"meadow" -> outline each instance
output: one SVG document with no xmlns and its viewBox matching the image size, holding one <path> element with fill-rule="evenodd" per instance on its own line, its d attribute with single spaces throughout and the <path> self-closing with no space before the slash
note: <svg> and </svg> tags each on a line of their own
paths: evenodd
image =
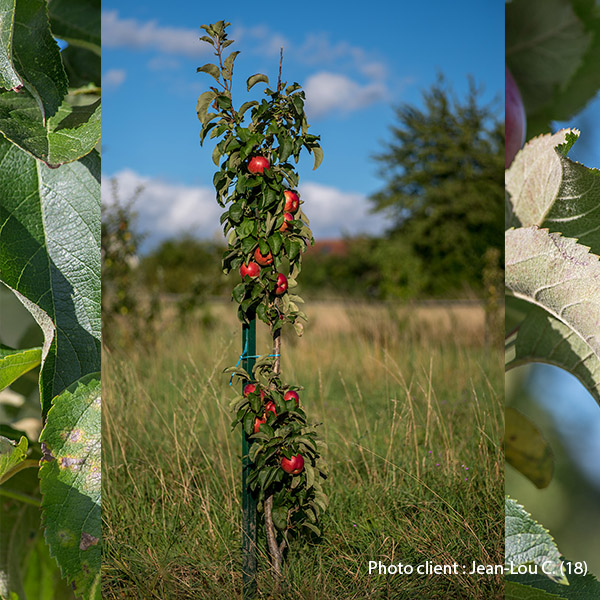
<svg viewBox="0 0 600 600">
<path fill-rule="evenodd" d="M 283 588 L 274 590 L 264 544 L 260 546 L 258 585 L 260 598 L 466 600 L 504 598 L 501 576 L 462 574 L 462 565 L 504 563 L 503 363 L 501 349 L 485 345 L 483 309 L 479 305 L 415 306 L 310 301 L 306 308 L 310 319 L 302 338 L 283 334 L 282 371 L 285 380 L 305 386 L 301 399 L 311 421 L 319 423 L 331 474 L 325 487 L 331 503 L 322 521 L 322 539 L 294 542 L 285 557 Z M 211 306 L 211 319 L 190 318 L 183 328 L 173 320 L 164 321 L 156 348 L 132 347 L 125 350 L 105 350 L 103 358 L 103 597 L 109 599 L 228 599 L 241 597 L 241 465 L 241 431 L 231 431 L 230 401 L 240 392 L 221 371 L 236 363 L 241 350 L 240 329 L 231 303 Z M 369 575 L 369 560 L 390 564 L 460 564 L 458 574 Z M 267 334 L 259 324 L 258 352 L 269 353 Z"/>
</svg>

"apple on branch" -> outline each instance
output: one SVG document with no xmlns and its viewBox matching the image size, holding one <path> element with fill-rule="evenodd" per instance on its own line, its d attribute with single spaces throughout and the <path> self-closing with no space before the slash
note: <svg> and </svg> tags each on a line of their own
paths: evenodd
<svg viewBox="0 0 600 600">
<path fill-rule="evenodd" d="M 257 417 L 255 421 L 253 432 L 256 433 L 260 432 L 259 431 L 260 425 L 266 423 L 266 418 L 259 418 Z"/>
<path fill-rule="evenodd" d="M 289 213 L 294 213 L 298 211 L 299 205 L 299 197 L 297 193 L 293 191 L 289 190 L 285 190 L 284 193 L 285 201 L 284 210 Z"/>
<path fill-rule="evenodd" d="M 285 212 L 284 215 L 284 219 L 283 223 L 280 228 L 280 232 L 284 232 L 288 230 L 289 230 L 289 223 L 293 221 L 294 219 L 293 215 L 289 212 Z"/>
<path fill-rule="evenodd" d="M 288 287 L 288 282 L 286 276 L 281 273 L 279 273 L 277 279 L 277 281 L 275 291 L 275 295 L 281 295 L 285 293 L 287 291 Z"/>
<path fill-rule="evenodd" d="M 301 454 L 297 454 L 289 459 L 285 457 L 282 457 L 281 462 L 281 467 L 285 472 L 290 474 L 295 475 L 299 474 L 303 469 L 304 465 L 304 459 Z"/>
<path fill-rule="evenodd" d="M 254 383 L 249 383 L 244 386 L 243 390 L 243 394 L 246 398 L 252 393 L 256 391 L 257 387 L 258 386 Z M 260 390 L 261 401 L 262 400 L 264 400 L 265 395 L 264 390 Z"/>
<path fill-rule="evenodd" d="M 284 401 L 295 400 L 297 407 L 299 404 L 299 396 L 297 392 L 293 390 L 289 390 L 285 393 L 284 397 Z"/>
<path fill-rule="evenodd" d="M 273 264 L 273 257 L 270 251 L 265 255 L 262 254 L 259 247 L 257 247 L 254 253 L 254 259 L 258 265 L 263 266 L 268 266 Z"/>
<path fill-rule="evenodd" d="M 250 159 L 248 166 L 248 171 L 253 174 L 262 174 L 264 170 L 270 170 L 270 162 L 266 157 L 262 156 L 255 156 Z"/>
<path fill-rule="evenodd" d="M 251 278 L 254 278 L 258 276 L 260 272 L 260 266 L 256 263 L 250 260 L 247 265 L 243 263 L 240 268 L 240 274 L 243 280 L 247 276 Z"/>
</svg>

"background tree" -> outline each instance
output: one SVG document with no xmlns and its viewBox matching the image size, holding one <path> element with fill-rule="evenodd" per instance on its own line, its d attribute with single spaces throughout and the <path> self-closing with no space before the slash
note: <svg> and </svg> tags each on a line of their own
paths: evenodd
<svg viewBox="0 0 600 600">
<path fill-rule="evenodd" d="M 389 212 L 391 226 L 387 233 L 390 252 L 401 251 L 411 258 L 411 264 L 424 264 L 421 286 L 410 285 L 413 289 L 418 288 L 426 295 L 440 295 L 471 288 L 480 292 L 487 248 L 502 248 L 503 243 L 498 224 L 503 220 L 503 168 L 504 124 L 498 117 L 495 103 L 485 104 L 481 103 L 481 93 L 471 79 L 467 97 L 462 101 L 456 98 L 441 74 L 436 83 L 423 93 L 424 109 L 406 103 L 396 109 L 398 124 L 391 127 L 392 140 L 385 145 L 385 150 L 373 158 L 381 165 L 380 174 L 387 181 L 385 188 L 371 197 L 375 210 Z"/>
</svg>

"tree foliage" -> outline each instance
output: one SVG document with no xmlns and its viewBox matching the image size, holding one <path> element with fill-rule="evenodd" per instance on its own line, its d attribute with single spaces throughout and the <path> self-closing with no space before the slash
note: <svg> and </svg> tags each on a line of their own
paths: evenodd
<svg viewBox="0 0 600 600">
<path fill-rule="evenodd" d="M 395 245 L 401 244 L 403 252 L 422 265 L 422 290 L 428 294 L 442 294 L 467 287 L 480 290 L 487 248 L 502 248 L 502 240 L 498 226 L 503 217 L 503 164 L 504 128 L 492 104 L 482 104 L 480 92 L 471 79 L 466 99 L 458 100 L 441 75 L 435 84 L 423 94 L 423 108 L 404 103 L 396 108 L 397 123 L 390 128 L 391 139 L 374 159 L 380 164 L 380 173 L 387 185 L 371 197 L 375 211 L 386 211 L 390 218 L 390 226 L 387 237 L 395 242 L 390 248 L 390 257 Z"/>
</svg>

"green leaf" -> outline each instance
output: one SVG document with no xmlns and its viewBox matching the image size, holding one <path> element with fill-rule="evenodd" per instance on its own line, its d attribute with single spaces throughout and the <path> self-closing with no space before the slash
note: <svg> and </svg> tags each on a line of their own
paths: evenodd
<svg viewBox="0 0 600 600">
<path fill-rule="evenodd" d="M 39 365 L 41 361 L 41 356 L 42 352 L 41 348 L 36 348 L 17 350 L 11 349 L 0 344 L 0 391 L 8 386 L 22 375 Z"/>
<path fill-rule="evenodd" d="M 22 436 L 17 444 L 16 443 L 0 435 L 0 483 L 3 483 L 7 474 L 21 463 L 26 460 L 27 456 L 28 442 L 27 438 Z"/>
<path fill-rule="evenodd" d="M 255 421 L 255 414 L 249 411 L 245 415 L 243 419 L 243 428 L 247 436 L 248 435 L 252 435 Z"/>
<path fill-rule="evenodd" d="M 507 62 L 525 98 L 528 138 L 549 131 L 552 121 L 568 121 L 581 111 L 596 94 L 600 86 L 600 71 L 596 68 L 600 61 L 600 15 L 596 3 L 587 1 L 554 0 L 550 2 L 518 0 L 506 5 Z M 533 95 L 533 103 L 529 102 Z"/>
<path fill-rule="evenodd" d="M 96 53 L 89 49 L 76 46 L 68 46 L 61 53 L 65 70 L 69 79 L 70 88 L 81 88 L 91 84 L 99 87 L 101 83 L 101 68 L 100 61 Z"/>
<path fill-rule="evenodd" d="M 508 463 L 518 470 L 539 488 L 544 488 L 548 486 L 552 478 L 553 472 L 553 456 L 551 448 L 538 429 L 527 417 L 509 405 L 505 410 L 505 457 Z"/>
<path fill-rule="evenodd" d="M 525 564 L 535 564 L 541 570 L 543 565 L 545 574 L 555 582 L 569 585 L 564 573 L 559 552 L 553 539 L 547 530 L 537 523 L 525 509 L 514 500 L 507 497 L 505 501 L 505 565 L 514 567 Z"/>
<path fill-rule="evenodd" d="M 14 291 L 42 328 L 44 339 L 40 384 L 43 415 L 49 410 L 52 398 L 82 376 L 100 369 L 100 159 L 95 151 L 79 161 L 52 170 L 35 160 L 4 139 L 0 139 L 0 163 L 4 166 L 0 171 L 0 229 L 3 233 L 0 248 L 0 278 Z"/>
<path fill-rule="evenodd" d="M 257 242 L 257 241 L 254 237 L 250 236 L 241 240 L 241 244 L 242 252 L 245 254 L 247 254 L 254 250 L 256 246 Z"/>
<path fill-rule="evenodd" d="M 45 526 L 45 535 L 51 554 L 57 561 L 65 578 L 73 584 L 78 597 L 100 599 L 101 595 L 98 583 L 101 559 L 101 420 L 100 373 L 95 373 L 83 377 L 54 399 L 46 425 L 40 437 L 49 460 L 43 461 L 40 470 L 40 486 L 42 493 L 42 519 Z"/>
<path fill-rule="evenodd" d="M 250 219 L 245 219 L 236 230 L 239 238 L 242 239 L 249 236 L 253 234 L 255 230 L 255 224 L 254 220 Z"/>
<path fill-rule="evenodd" d="M 512 581 L 505 581 L 505 591 L 504 600 L 564 600 L 564 596 L 560 596 L 526 585 Z"/>
<path fill-rule="evenodd" d="M 512 584 L 528 588 L 530 596 L 520 595 L 514 595 L 515 600 L 538 600 L 552 600 L 559 598 L 566 600 L 597 600 L 600 596 L 600 584 L 594 576 L 590 574 L 584 576 L 573 573 L 576 563 L 571 562 L 571 572 L 568 586 L 559 584 L 544 576 L 543 573 L 522 575 L 507 575 L 507 593 L 526 593 L 524 589 L 520 589 Z M 514 596 L 507 595 L 507 599 Z"/>
<path fill-rule="evenodd" d="M 233 71 L 234 62 L 237 56 L 241 52 L 237 51 L 234 51 L 226 58 L 223 65 L 224 67 L 224 79 L 231 80 Z"/>
<path fill-rule="evenodd" d="M 301 251 L 301 245 L 299 241 L 295 240 L 290 240 L 289 244 L 290 248 L 288 255 L 289 260 L 291 261 L 299 255 Z"/>
<path fill-rule="evenodd" d="M 220 71 L 218 67 L 213 64 L 209 63 L 197 68 L 197 72 L 204 72 L 209 74 L 213 77 L 219 82 L 220 76 Z"/>
<path fill-rule="evenodd" d="M 600 263 L 597 257 L 575 241 L 536 227 L 508 230 L 505 235 L 506 263 L 506 288 L 514 296 L 540 309 L 562 325 L 559 329 L 567 342 L 564 349 L 546 349 L 548 363 L 552 355 L 566 364 L 571 360 L 574 351 L 585 361 L 591 356 L 590 363 L 580 365 L 582 369 L 597 369 L 597 360 L 600 355 L 600 337 L 597 332 L 600 319 Z M 520 345 L 520 358 L 527 354 L 535 355 L 543 352 L 529 328 L 529 335 L 517 333 L 517 341 Z M 591 382 L 586 376 L 586 385 L 592 388 L 594 395 L 598 397 L 598 380 Z"/>
<path fill-rule="evenodd" d="M 252 107 L 258 105 L 258 101 L 250 101 L 243 103 L 239 110 L 238 114 L 241 118 L 247 110 Z"/>
<path fill-rule="evenodd" d="M 303 522 L 302 525 L 306 528 L 313 532 L 315 535 L 320 536 L 321 532 L 319 528 L 311 523 L 307 522 Z"/>
<path fill-rule="evenodd" d="M 52 0 L 49 4 L 49 13 L 52 32 L 55 36 L 69 43 L 69 45 L 88 49 L 99 56 L 101 45 L 101 19 L 100 0 Z"/>
<path fill-rule="evenodd" d="M 238 304 L 241 303 L 244 297 L 245 292 L 246 288 L 246 284 L 244 283 L 238 283 L 234 288 L 232 294 L 234 299 Z"/>
<path fill-rule="evenodd" d="M 316 146 L 312 148 L 312 152 L 314 157 L 314 163 L 313 170 L 315 170 L 319 167 L 322 162 L 323 158 L 323 152 L 321 148 L 317 146 Z"/>
<path fill-rule="evenodd" d="M 62 63 L 59 48 L 51 33 L 50 28 L 46 0 L 17 0 L 14 23 L 13 52 L 13 60 L 17 71 L 23 80 L 24 85 L 34 98 L 41 112 L 41 120 L 43 124 L 50 117 L 56 114 L 68 89 L 68 82 Z M 0 125 L 0 129 L 4 134 L 4 130 Z"/>
<path fill-rule="evenodd" d="M 541 362 L 551 364 L 562 368 L 576 376 L 579 380 L 600 405 L 600 359 L 597 354 L 591 352 L 588 344 L 577 335 L 567 326 L 541 308 L 530 305 L 525 317 L 519 325 L 515 341 L 508 350 L 507 370 L 531 362 Z M 508 301 L 507 308 L 512 304 Z M 506 300 L 516 300 L 510 297 Z"/>
<path fill-rule="evenodd" d="M 196 109 L 198 118 L 203 125 L 206 121 L 207 113 L 209 107 L 216 97 L 216 93 L 212 91 L 207 91 L 200 95 L 197 102 Z"/>
<path fill-rule="evenodd" d="M 273 254 L 275 255 L 279 254 L 281 248 L 283 243 L 283 237 L 280 232 L 276 232 L 268 238 L 268 242 Z"/>
<path fill-rule="evenodd" d="M 573 10 L 572 3 L 568 0 L 514 0 L 506 5 L 506 59 L 512 74 L 517 81 L 528 113 L 533 112 L 540 109 L 551 100 L 556 90 L 565 84 L 575 73 L 590 44 L 591 35 L 585 31 L 584 25 Z"/>
<path fill-rule="evenodd" d="M 261 237 L 258 241 L 259 249 L 262 255 L 265 256 L 269 253 L 270 249 L 267 241 L 262 238 Z"/>
<path fill-rule="evenodd" d="M 251 88 L 256 84 L 260 82 L 263 82 L 269 85 L 269 81 L 267 76 L 263 74 L 258 73 L 249 77 L 247 80 L 247 89 L 249 92 Z"/>
<path fill-rule="evenodd" d="M 92 151 L 100 139 L 100 128 L 101 106 L 99 99 L 87 104 L 76 106 L 71 105 L 68 98 L 62 103 L 58 111 L 44 124 L 36 100 L 26 92 L 5 92 L 0 94 L 0 131 L 12 142 L 34 157 L 53 167 L 78 160 Z"/>
<path fill-rule="evenodd" d="M 280 139 L 280 144 L 278 154 L 280 162 L 284 162 L 288 159 L 291 154 L 293 150 L 293 143 L 292 138 L 288 135 L 287 135 Z"/>
<path fill-rule="evenodd" d="M 579 243 L 590 247 L 593 253 L 600 254 L 600 229 L 598 225 L 600 214 L 600 171 L 588 168 L 567 158 L 566 154 L 579 136 L 578 130 L 561 130 L 557 134 L 541 136 L 529 142 L 517 156 L 511 167 L 506 173 L 506 187 L 511 209 L 514 215 L 513 223 L 525 226 L 536 225 L 560 232 L 566 237 L 578 238 Z"/>
<path fill-rule="evenodd" d="M 15 69 L 13 61 L 13 35 L 15 4 L 16 0 L 3 0 L 0 4 L 0 88 L 9 89 L 20 89 L 23 85 L 23 81 Z"/>
<path fill-rule="evenodd" d="M 26 583 L 23 579 L 25 574 L 29 579 L 29 570 L 31 545 L 45 545 L 40 530 L 40 514 L 39 507 L 32 504 L 12 501 L 2 497 L 2 510 L 0 520 L 0 598 L 55 598 L 51 595 L 41 596 L 27 596 Z M 38 486 L 37 473 L 32 469 L 28 472 L 22 472 L 17 480 L 11 480 L 11 490 L 24 494 L 35 502 L 31 495 Z M 53 569 L 56 574 L 56 564 Z"/>
<path fill-rule="evenodd" d="M 214 149 L 212 154 L 212 158 L 213 162 L 216 166 L 220 166 L 219 165 L 220 158 L 222 154 L 219 143 L 217 144 Z"/>
</svg>

